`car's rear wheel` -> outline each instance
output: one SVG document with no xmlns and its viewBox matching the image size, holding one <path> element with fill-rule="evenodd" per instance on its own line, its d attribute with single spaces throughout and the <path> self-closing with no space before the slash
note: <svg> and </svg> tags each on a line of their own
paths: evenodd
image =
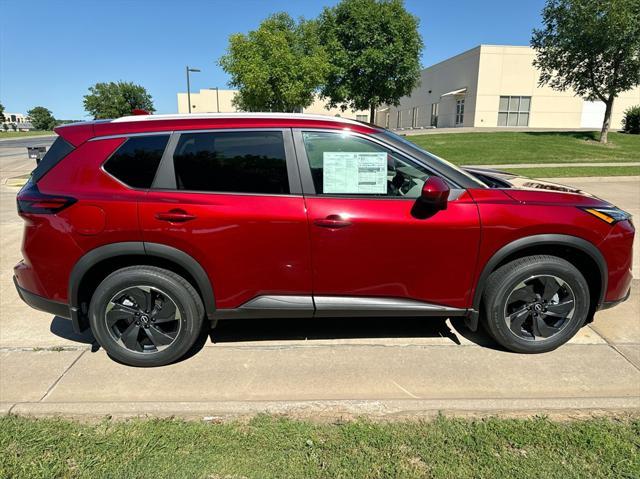
<svg viewBox="0 0 640 479">
<path fill-rule="evenodd" d="M 498 343 L 512 351 L 524 353 L 537 353 L 550 351 L 567 342 L 584 324 L 589 311 L 590 299 L 589 287 L 585 279 L 578 269 L 566 260 L 554 256 L 536 255 L 517 259 L 501 267 L 490 275 L 483 297 L 484 301 L 486 328 Z"/>
<path fill-rule="evenodd" d="M 174 362 L 184 355 L 193 345 L 200 333 L 203 324 L 204 308 L 200 297 L 191 284 L 179 275 L 161 268 L 145 266 L 123 268 L 112 273 L 99 284 L 91 300 L 89 314 L 92 332 L 100 345 L 115 359 L 126 364 L 136 366 L 160 366 Z"/>
</svg>

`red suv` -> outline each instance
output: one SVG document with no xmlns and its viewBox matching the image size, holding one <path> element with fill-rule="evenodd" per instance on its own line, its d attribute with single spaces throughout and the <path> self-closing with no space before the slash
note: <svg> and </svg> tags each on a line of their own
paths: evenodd
<svg viewBox="0 0 640 479">
<path fill-rule="evenodd" d="M 626 299 L 630 293 L 633 229 L 629 215 L 607 202 L 577 190 L 486 170 L 461 170 L 389 131 L 347 119 L 291 114 L 221 114 L 201 116 L 137 116 L 57 127 L 58 137 L 17 197 L 18 210 L 25 222 L 23 260 L 15 268 L 15 284 L 22 299 L 31 306 L 72 320 L 76 332 L 90 327 L 97 341 L 112 357 L 127 364 L 143 366 L 163 365 L 179 359 L 191 348 L 203 327 L 222 319 L 427 316 L 462 317 L 473 331 L 481 321 L 498 343 L 512 351 L 531 353 L 550 351 L 570 339 L 596 312 Z"/>
</svg>

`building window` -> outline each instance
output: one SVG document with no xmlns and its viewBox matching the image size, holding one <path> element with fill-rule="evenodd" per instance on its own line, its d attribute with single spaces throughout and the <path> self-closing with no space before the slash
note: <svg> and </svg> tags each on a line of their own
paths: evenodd
<svg viewBox="0 0 640 479">
<path fill-rule="evenodd" d="M 412 108 L 412 126 L 413 128 L 417 128 L 419 123 L 419 106 L 418 108 L 417 106 Z"/>
<path fill-rule="evenodd" d="M 464 118 L 464 103 L 465 101 L 463 97 L 462 99 L 460 99 L 456 100 L 456 107 L 455 124 L 456 126 L 461 125 L 463 124 Z"/>
<path fill-rule="evenodd" d="M 357 115 L 356 116 L 356 120 L 362 122 L 368 122 L 368 115 L 365 115 L 359 114 Z"/>
<path fill-rule="evenodd" d="M 439 103 L 432 103 L 431 106 L 431 113 L 430 126 L 435 127 L 437 127 L 438 121 L 438 117 Z"/>
<path fill-rule="evenodd" d="M 498 122 L 498 126 L 528 126 L 529 120 L 531 97 L 529 96 L 501 96 L 499 101 Z"/>
<path fill-rule="evenodd" d="M 390 114 L 388 111 L 385 115 L 385 128 L 387 129 L 389 128 L 390 120 Z"/>
<path fill-rule="evenodd" d="M 397 128 L 401 128 L 402 117 L 402 113 L 399 109 L 397 112 Z"/>
</svg>

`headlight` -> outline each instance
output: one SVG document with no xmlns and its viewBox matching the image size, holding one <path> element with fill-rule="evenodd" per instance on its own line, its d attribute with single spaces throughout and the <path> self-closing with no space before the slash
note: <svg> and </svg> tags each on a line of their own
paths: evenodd
<svg viewBox="0 0 640 479">
<path fill-rule="evenodd" d="M 594 216 L 595 216 L 609 224 L 614 224 L 620 221 L 631 220 L 632 215 L 618 208 L 612 207 L 614 208 L 586 208 L 582 210 Z"/>
</svg>

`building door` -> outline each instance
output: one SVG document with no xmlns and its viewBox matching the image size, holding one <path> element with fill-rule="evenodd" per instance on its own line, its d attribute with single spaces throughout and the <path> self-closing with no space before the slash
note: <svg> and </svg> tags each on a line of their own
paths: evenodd
<svg viewBox="0 0 640 479">
<path fill-rule="evenodd" d="M 464 105 L 465 99 L 463 98 L 461 99 L 457 99 L 456 102 L 455 126 L 460 126 L 463 124 L 464 118 Z"/>
<path fill-rule="evenodd" d="M 431 113 L 430 126 L 434 128 L 438 126 L 438 117 L 439 103 L 432 103 L 431 106 Z"/>
</svg>

